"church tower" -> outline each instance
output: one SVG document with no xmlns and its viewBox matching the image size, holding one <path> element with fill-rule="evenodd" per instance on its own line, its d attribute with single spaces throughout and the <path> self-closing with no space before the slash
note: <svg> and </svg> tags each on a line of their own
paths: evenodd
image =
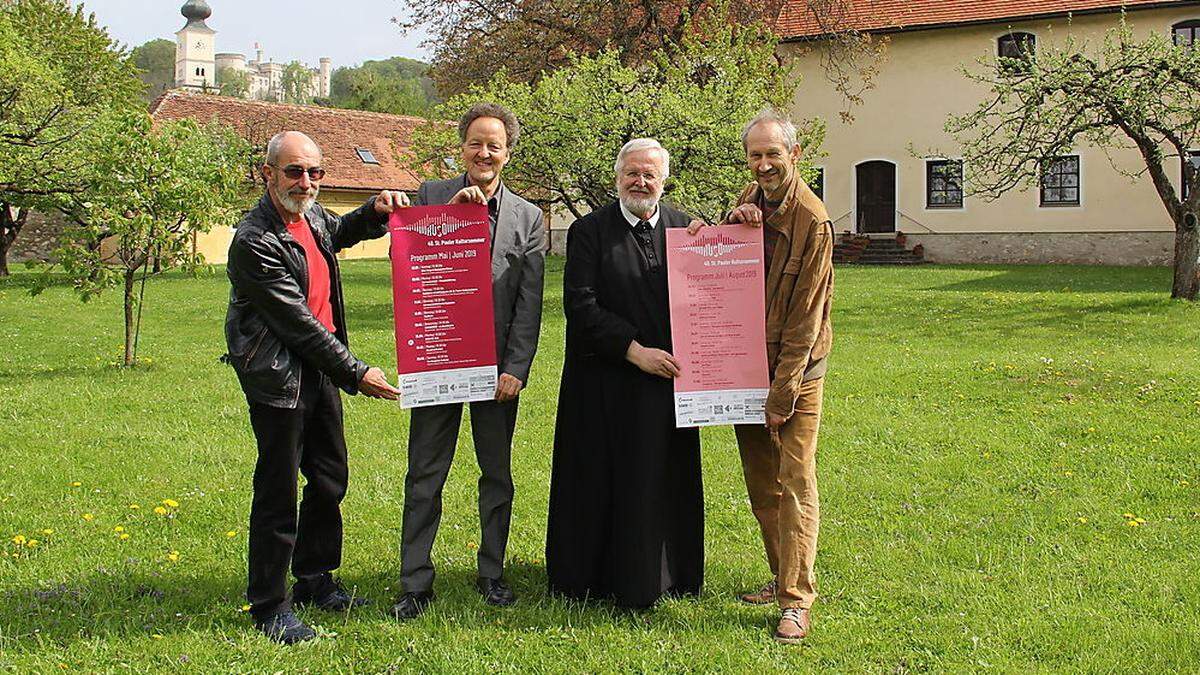
<svg viewBox="0 0 1200 675">
<path fill-rule="evenodd" d="M 216 69 L 215 54 L 215 32 L 205 24 L 205 20 L 211 16 L 212 12 L 206 0 L 189 0 L 181 7 L 181 13 L 189 21 L 177 32 L 176 67 L 176 87 L 202 91 L 215 88 Z"/>
</svg>

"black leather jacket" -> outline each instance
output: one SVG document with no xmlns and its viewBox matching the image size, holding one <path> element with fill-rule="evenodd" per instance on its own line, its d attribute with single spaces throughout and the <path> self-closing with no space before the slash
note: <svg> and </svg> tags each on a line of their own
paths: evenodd
<svg viewBox="0 0 1200 675">
<path fill-rule="evenodd" d="M 302 245 L 291 236 L 268 195 L 264 195 L 256 207 L 247 212 L 237 227 L 229 250 L 227 273 L 232 286 L 225 327 L 228 352 L 222 359 L 234 367 L 248 401 L 283 408 L 296 408 L 299 396 L 302 362 L 323 372 L 337 385 L 353 395 L 369 367 L 349 352 L 339 272 L 335 252 L 366 239 L 377 238 L 387 233 L 387 217 L 374 212 L 374 198 L 353 212 L 339 218 L 316 203 L 306 214 L 316 242 L 328 264 L 335 331 L 331 334 L 307 307 L 308 269 Z"/>
</svg>

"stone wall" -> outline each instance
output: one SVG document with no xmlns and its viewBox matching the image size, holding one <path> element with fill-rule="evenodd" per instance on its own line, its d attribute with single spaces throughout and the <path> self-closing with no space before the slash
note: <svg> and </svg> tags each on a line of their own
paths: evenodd
<svg viewBox="0 0 1200 675">
<path fill-rule="evenodd" d="M 1040 263 L 1091 264 L 1138 266 L 1170 265 L 1173 259 L 1174 232 L 1135 232 L 1061 233 L 986 233 L 956 234 L 908 233 L 907 246 L 923 245 L 925 261 L 933 263 Z"/>
<path fill-rule="evenodd" d="M 57 214 L 47 214 L 34 211 L 30 213 L 29 217 L 24 227 L 15 240 L 9 252 L 9 266 L 29 260 L 49 260 L 64 228 L 64 222 L 61 216 Z"/>
</svg>

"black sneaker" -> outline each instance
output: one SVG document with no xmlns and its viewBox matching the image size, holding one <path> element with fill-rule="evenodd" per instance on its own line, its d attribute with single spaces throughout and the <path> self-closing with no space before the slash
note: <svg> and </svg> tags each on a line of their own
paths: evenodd
<svg viewBox="0 0 1200 675">
<path fill-rule="evenodd" d="M 291 610 L 287 609 L 255 622 L 255 627 L 268 638 L 282 644 L 289 645 L 304 641 L 313 640 L 316 636 L 316 632 L 300 620 Z"/>
<path fill-rule="evenodd" d="M 492 579 L 484 577 L 479 577 L 476 581 L 476 588 L 484 597 L 485 602 L 491 605 L 498 606 L 509 606 L 516 602 L 516 596 L 510 587 L 501 579 Z"/>
<path fill-rule="evenodd" d="M 310 605 L 328 611 L 342 612 L 354 608 L 363 606 L 369 603 L 367 599 L 355 596 L 346 591 L 341 584 L 328 573 L 324 573 L 315 577 L 302 578 L 293 585 L 293 604 L 298 607 Z"/>
<path fill-rule="evenodd" d="M 420 592 L 407 592 L 401 595 L 391 609 L 392 615 L 399 620 L 409 620 L 418 617 L 427 607 L 434 598 L 433 591 L 422 591 Z"/>
</svg>

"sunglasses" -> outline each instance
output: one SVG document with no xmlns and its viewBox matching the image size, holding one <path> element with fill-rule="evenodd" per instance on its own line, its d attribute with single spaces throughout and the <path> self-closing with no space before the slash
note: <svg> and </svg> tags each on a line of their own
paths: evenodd
<svg viewBox="0 0 1200 675">
<path fill-rule="evenodd" d="M 280 170 L 289 180 L 299 180 L 306 172 L 311 181 L 321 181 L 327 172 L 322 167 L 313 167 L 306 169 L 302 167 L 291 165 L 284 167 L 280 167 L 272 164 L 271 166 Z"/>
</svg>

